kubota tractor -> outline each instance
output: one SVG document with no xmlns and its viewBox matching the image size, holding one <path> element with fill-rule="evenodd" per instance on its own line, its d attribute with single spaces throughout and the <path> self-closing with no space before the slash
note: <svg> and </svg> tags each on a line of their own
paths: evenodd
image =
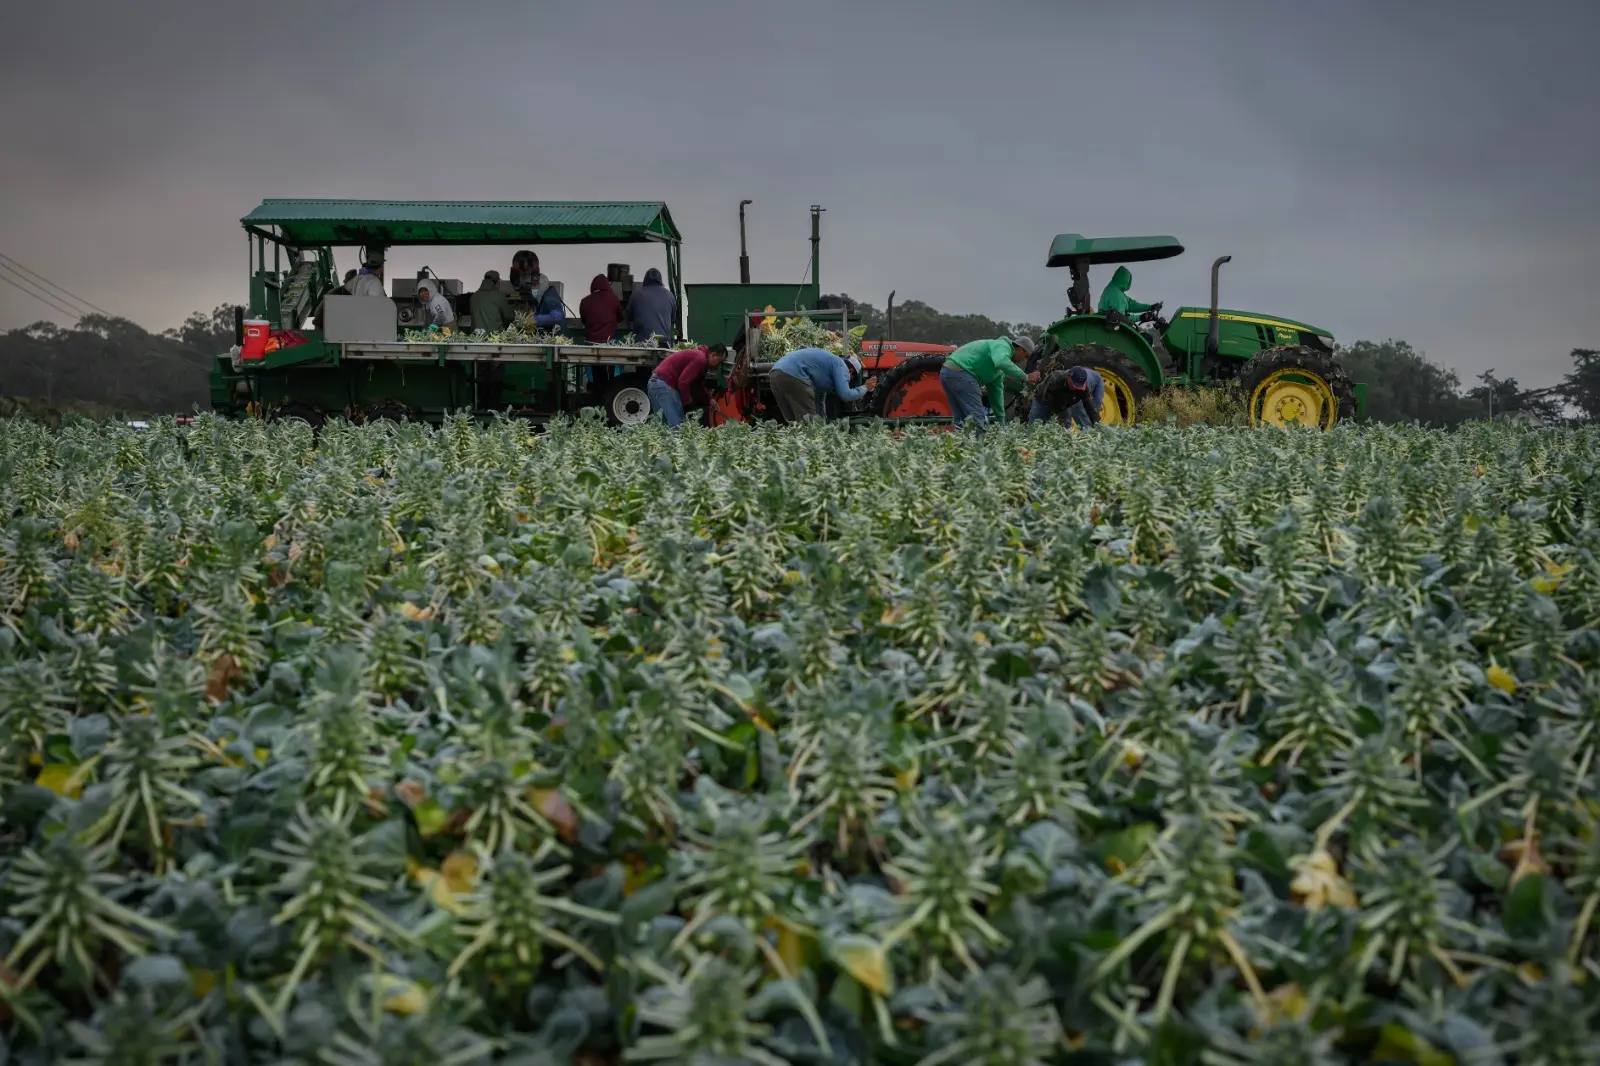
<svg viewBox="0 0 1600 1066">
<path fill-rule="evenodd" d="M 1090 302 L 1089 267 L 1144 262 L 1179 256 L 1184 247 L 1169 236 L 1088 239 L 1076 234 L 1062 234 L 1052 241 L 1046 267 L 1067 267 L 1071 272 L 1068 314 L 1049 326 L 1027 368 L 1045 373 L 1079 364 L 1094 369 L 1104 377 L 1106 392 L 1100 420 L 1108 424 L 1132 424 L 1140 402 L 1166 385 L 1212 385 L 1238 388 L 1247 402 L 1251 425 L 1302 425 L 1326 428 L 1357 415 L 1365 394 L 1333 356 L 1334 338 L 1328 331 L 1277 316 L 1218 307 L 1219 270 L 1231 257 L 1223 256 L 1212 264 L 1210 307 L 1178 307 L 1169 319 L 1162 316 L 1159 302 L 1135 318 L 1097 313 Z M 936 378 L 943 358 L 936 356 L 907 360 L 883 376 L 870 402 L 874 413 L 884 416 L 949 414 Z M 1018 394 L 1009 412 L 1024 415 L 1027 400 Z"/>
</svg>

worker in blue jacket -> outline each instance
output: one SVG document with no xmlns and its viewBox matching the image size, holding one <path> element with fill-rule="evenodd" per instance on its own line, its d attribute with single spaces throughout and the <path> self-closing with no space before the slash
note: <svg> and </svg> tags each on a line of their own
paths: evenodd
<svg viewBox="0 0 1600 1066">
<path fill-rule="evenodd" d="M 836 394 L 842 402 L 848 403 L 859 399 L 876 384 L 876 378 L 870 378 L 859 387 L 851 387 L 849 369 L 844 359 L 824 349 L 812 347 L 790 352 L 775 363 L 769 375 L 768 384 L 776 399 L 784 422 L 792 424 L 819 417 L 822 398 L 829 392 Z"/>
</svg>

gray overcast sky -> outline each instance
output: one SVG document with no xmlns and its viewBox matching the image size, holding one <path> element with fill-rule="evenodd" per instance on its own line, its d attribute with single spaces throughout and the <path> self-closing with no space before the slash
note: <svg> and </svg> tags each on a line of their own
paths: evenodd
<svg viewBox="0 0 1600 1066">
<path fill-rule="evenodd" d="M 750 241 L 756 281 L 798 280 L 806 264 L 807 205 L 825 204 L 822 283 L 880 306 L 891 289 L 946 310 L 1045 323 L 1060 314 L 1067 277 L 1042 265 L 1052 234 L 1175 234 L 1190 250 L 1183 258 L 1135 268 L 1135 296 L 1174 304 L 1206 302 L 1209 260 L 1225 252 L 1224 303 L 1308 320 L 1343 339 L 1403 337 L 1471 377 L 1490 365 L 1534 385 L 1556 381 L 1571 347 L 1600 345 L 1600 66 L 1593 61 L 1600 2 L 1205 0 L 1081 4 L 1055 0 L 716 0 L 422 4 L 389 0 L 53 1 L 12 6 L 0 37 L 0 251 L 105 308 L 156 329 L 244 293 L 245 250 L 237 220 L 266 196 L 666 200 L 684 234 L 687 280 L 737 281 L 737 200 L 752 197 Z M 578 293 L 609 259 L 652 265 L 636 247 L 547 252 L 544 267 Z M 503 249 L 429 256 L 442 276 L 475 280 Z M 0 328 L 51 314 L 42 303 L 0 285 Z"/>
</svg>

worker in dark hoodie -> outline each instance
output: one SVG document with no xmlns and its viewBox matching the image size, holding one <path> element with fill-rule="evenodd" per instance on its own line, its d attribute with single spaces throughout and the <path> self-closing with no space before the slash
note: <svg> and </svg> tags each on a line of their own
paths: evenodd
<svg viewBox="0 0 1600 1066">
<path fill-rule="evenodd" d="M 1162 306 L 1160 302 L 1153 304 L 1146 304 L 1133 299 L 1128 294 L 1132 278 L 1131 273 L 1126 266 L 1119 266 L 1102 294 L 1099 307 L 1099 313 L 1106 316 L 1114 327 L 1130 320 L 1132 315 L 1152 310 L 1159 311 Z"/>
<path fill-rule="evenodd" d="M 584 324 L 586 338 L 589 343 L 606 343 L 612 341 L 618 328 L 621 309 L 621 299 L 616 295 L 608 278 L 603 274 L 597 274 L 592 280 L 589 294 L 579 302 L 579 316 Z"/>
<path fill-rule="evenodd" d="M 498 271 L 491 270 L 486 272 L 478 290 L 472 295 L 469 306 L 473 329 L 492 333 L 501 332 L 511 325 L 514 317 L 508 296 L 500 289 L 500 277 Z"/>
<path fill-rule="evenodd" d="M 676 315 L 676 300 L 672 293 L 665 287 L 660 270 L 652 267 L 645 274 L 642 285 L 633 293 L 630 302 L 631 329 L 637 343 L 648 344 L 652 338 L 659 338 L 662 346 L 676 335 L 673 326 Z"/>
</svg>

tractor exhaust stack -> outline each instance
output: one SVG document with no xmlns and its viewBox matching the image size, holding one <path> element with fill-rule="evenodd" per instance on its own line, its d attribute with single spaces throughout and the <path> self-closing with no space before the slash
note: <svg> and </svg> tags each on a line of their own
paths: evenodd
<svg viewBox="0 0 1600 1066">
<path fill-rule="evenodd" d="M 751 285 L 750 260 L 747 252 L 746 235 L 746 218 L 745 207 L 754 203 L 751 199 L 742 199 L 739 206 L 740 242 L 740 254 L 739 261 L 741 285 Z"/>
<path fill-rule="evenodd" d="M 810 209 L 812 234 L 811 239 L 812 252 L 811 267 L 812 282 L 816 285 L 819 296 L 822 292 L 820 278 L 820 215 L 826 209 L 818 205 L 812 205 Z"/>
<path fill-rule="evenodd" d="M 1219 276 L 1221 265 L 1231 261 L 1231 254 L 1216 258 L 1211 269 L 1211 296 L 1207 338 L 1205 348 L 1206 357 L 1214 357 L 1218 354 L 1219 342 Z"/>
</svg>

